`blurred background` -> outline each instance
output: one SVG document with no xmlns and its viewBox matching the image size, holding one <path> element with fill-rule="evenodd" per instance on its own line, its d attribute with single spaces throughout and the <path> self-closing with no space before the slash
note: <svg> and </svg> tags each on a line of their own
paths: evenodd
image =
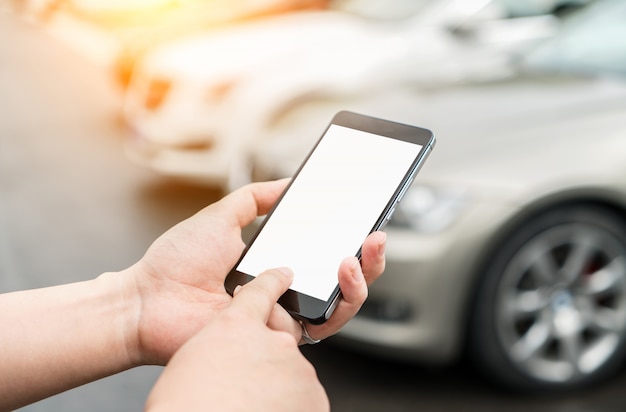
<svg viewBox="0 0 626 412">
<path fill-rule="evenodd" d="M 125 268 L 141 256 L 152 240 L 172 225 L 245 183 L 292 175 L 336 111 L 349 110 L 429 128 L 438 136 L 437 146 L 388 226 L 387 268 L 359 315 L 336 337 L 302 351 L 315 364 L 335 411 L 471 410 L 622 410 L 626 337 L 626 2 L 613 0 L 249 0 L 234 2 L 219 0 L 11 0 L 0 5 L 0 290 L 4 292 L 90 279 L 103 272 Z M 161 368 L 144 366 L 25 407 L 24 411 L 139 410 Z"/>
</svg>

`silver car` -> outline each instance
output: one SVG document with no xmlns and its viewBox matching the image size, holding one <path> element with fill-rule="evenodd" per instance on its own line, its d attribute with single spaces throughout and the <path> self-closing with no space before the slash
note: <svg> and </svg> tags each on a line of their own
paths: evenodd
<svg viewBox="0 0 626 412">
<path fill-rule="evenodd" d="M 465 350 L 480 369 L 496 383 L 519 390 L 552 391 L 582 387 L 600 381 L 621 367 L 626 351 L 626 81 L 626 1 L 597 1 L 564 17 L 558 34 L 517 56 L 517 74 L 509 79 L 418 91 L 405 99 L 396 111 L 387 107 L 370 113 L 431 128 L 438 137 L 438 145 L 388 226 L 388 263 L 384 276 L 372 287 L 366 305 L 338 336 L 336 342 L 383 356 L 417 362 L 445 363 L 457 359 Z M 256 158 L 257 176 L 269 177 L 290 160 L 278 161 L 278 152 L 288 153 L 290 147 L 265 143 Z M 296 120 L 313 119 L 315 103 L 301 106 L 286 124 L 303 126 Z M 368 109 L 361 101 L 362 107 L 347 105 L 351 110 Z"/>
<path fill-rule="evenodd" d="M 411 360 L 445 362 L 458 357 L 464 349 L 494 381 L 516 389 L 551 390 L 579 387 L 597 382 L 621 367 L 626 350 L 626 82 L 626 2 L 603 0 L 568 18 L 560 34 L 523 56 L 519 75 L 512 81 L 467 86 L 434 92 L 413 107 L 416 122 L 434 129 L 440 143 L 389 228 L 388 267 L 382 280 L 373 287 L 367 304 L 358 317 L 347 326 L 341 337 L 357 346 L 387 356 Z"/>
</svg>

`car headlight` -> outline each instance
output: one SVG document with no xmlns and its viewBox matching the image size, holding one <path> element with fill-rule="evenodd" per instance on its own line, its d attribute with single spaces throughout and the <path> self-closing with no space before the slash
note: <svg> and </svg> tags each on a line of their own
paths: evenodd
<svg viewBox="0 0 626 412">
<path fill-rule="evenodd" d="M 155 78 L 149 81 L 147 90 L 144 101 L 144 106 L 147 110 L 152 111 L 156 111 L 161 107 L 165 100 L 167 96 L 170 92 L 172 87 L 172 82 L 166 79 L 159 78 Z"/>
<path fill-rule="evenodd" d="M 391 226 L 408 228 L 421 233 L 437 233 L 442 231 L 449 227 L 457 218 L 461 213 L 466 197 L 464 191 L 442 188 L 437 188 L 415 185 L 409 189 L 402 200 L 397 207 L 389 223 Z"/>
</svg>

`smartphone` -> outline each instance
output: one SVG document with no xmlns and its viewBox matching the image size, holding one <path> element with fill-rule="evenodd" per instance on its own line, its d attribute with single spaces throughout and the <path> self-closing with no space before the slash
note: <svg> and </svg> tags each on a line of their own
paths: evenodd
<svg viewBox="0 0 626 412">
<path fill-rule="evenodd" d="M 225 283 L 226 290 L 232 294 L 236 286 L 245 284 L 267 269 L 286 266 L 294 270 L 294 280 L 289 290 L 278 301 L 294 318 L 320 325 L 329 318 L 341 298 L 338 282 L 338 270 L 342 259 L 352 255 L 360 257 L 362 243 L 371 232 L 382 229 L 390 219 L 396 204 L 400 201 L 434 146 L 435 136 L 427 129 L 346 111 L 337 113 L 293 177 L 290 183 L 249 242 L 239 260 L 227 276 Z"/>
</svg>

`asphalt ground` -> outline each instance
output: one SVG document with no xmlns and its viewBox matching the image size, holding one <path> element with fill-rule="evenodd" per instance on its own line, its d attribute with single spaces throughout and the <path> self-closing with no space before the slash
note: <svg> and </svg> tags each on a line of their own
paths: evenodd
<svg viewBox="0 0 626 412">
<path fill-rule="evenodd" d="M 0 292 L 41 287 L 93 278 L 103 272 L 121 269 L 136 261 L 155 238 L 172 225 L 222 196 L 218 190 L 165 179 L 128 161 L 123 153 L 122 144 L 127 135 L 119 121 L 120 92 L 108 73 L 39 31 L 0 12 L 0 202 Z M 501 393 L 480 378 L 474 369 L 463 364 L 435 368 L 397 363 L 371 357 L 336 345 L 332 340 L 302 350 L 316 367 L 335 411 L 545 411 L 589 412 L 596 411 L 623 411 L 626 400 L 626 371 L 597 388 L 557 397 L 530 398 Z M 22 411 L 139 411 L 161 368 L 157 367 L 141 367 L 81 387 L 23 408 Z"/>
</svg>

